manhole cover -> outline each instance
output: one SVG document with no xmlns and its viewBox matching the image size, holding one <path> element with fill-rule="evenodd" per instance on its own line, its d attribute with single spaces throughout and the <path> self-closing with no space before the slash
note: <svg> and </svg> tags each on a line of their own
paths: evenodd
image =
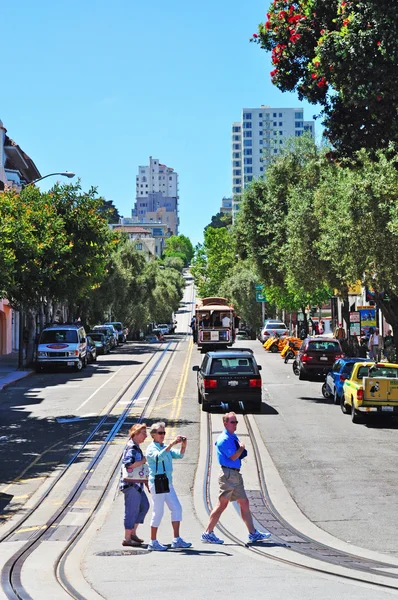
<svg viewBox="0 0 398 600">
<path fill-rule="evenodd" d="M 97 553 L 96 552 L 96 556 L 103 556 L 107 557 L 112 556 L 124 556 L 133 555 L 146 554 L 150 552 L 147 549 L 143 548 L 139 548 L 133 549 L 133 548 L 130 550 L 122 550 L 108 551 Z"/>
</svg>

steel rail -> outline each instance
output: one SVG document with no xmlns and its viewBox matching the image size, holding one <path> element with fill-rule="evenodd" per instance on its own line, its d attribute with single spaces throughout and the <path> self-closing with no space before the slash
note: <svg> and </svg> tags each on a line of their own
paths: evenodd
<svg viewBox="0 0 398 600">
<path fill-rule="evenodd" d="M 286 522 L 273 505 L 268 494 L 259 451 L 250 422 L 245 414 L 244 418 L 253 448 L 260 485 L 260 494 L 265 508 L 274 522 L 274 526 L 264 525 L 272 534 L 273 528 L 285 530 L 295 537 L 302 540 L 292 543 L 288 543 L 279 535 L 273 534 L 273 539 L 277 540 L 281 545 L 295 552 L 324 563 L 358 572 L 352 575 L 337 573 L 327 566 L 323 568 L 315 566 L 304 565 L 298 561 L 276 556 L 266 550 L 266 546 L 262 548 L 251 545 L 239 538 L 219 521 L 218 526 L 223 535 L 238 545 L 244 547 L 249 551 L 265 558 L 274 560 L 280 563 L 301 568 L 310 571 L 330 575 L 348 580 L 365 583 L 380 588 L 398 590 L 398 582 L 396 585 L 374 581 L 361 577 L 360 572 L 392 579 L 398 579 L 398 573 L 391 573 L 382 569 L 393 568 L 398 569 L 397 565 L 393 565 L 368 559 L 341 551 L 321 543 L 303 534 Z M 210 484 L 212 465 L 212 438 L 211 413 L 207 414 L 207 451 L 203 495 L 205 506 L 209 515 L 213 508 L 210 495 Z M 256 517 L 255 511 L 251 512 L 261 526 L 261 518 Z M 336 556 L 341 557 L 344 561 L 337 561 Z"/>
</svg>

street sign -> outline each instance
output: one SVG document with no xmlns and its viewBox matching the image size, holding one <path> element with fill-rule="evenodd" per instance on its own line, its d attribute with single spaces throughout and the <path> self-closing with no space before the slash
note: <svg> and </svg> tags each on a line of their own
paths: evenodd
<svg viewBox="0 0 398 600">
<path fill-rule="evenodd" d="M 259 302 L 267 302 L 265 294 L 261 291 L 256 291 L 256 301 Z"/>
<path fill-rule="evenodd" d="M 255 286 L 255 290 L 258 291 L 262 291 L 264 287 L 263 284 L 256 284 Z"/>
</svg>

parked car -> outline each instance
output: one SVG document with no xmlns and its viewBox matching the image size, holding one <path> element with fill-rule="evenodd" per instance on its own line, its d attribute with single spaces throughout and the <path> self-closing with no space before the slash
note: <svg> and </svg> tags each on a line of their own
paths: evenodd
<svg viewBox="0 0 398 600">
<path fill-rule="evenodd" d="M 119 344 L 119 333 L 117 329 L 111 324 L 103 324 L 104 327 L 108 327 L 111 331 L 111 333 L 113 336 L 115 340 L 115 346 L 118 346 Z"/>
<path fill-rule="evenodd" d="M 344 357 L 343 352 L 339 340 L 330 338 L 319 337 L 314 338 L 310 337 L 304 340 L 295 359 L 296 366 L 300 380 L 306 380 L 315 381 L 321 379 L 325 379 L 328 371 L 330 371 L 335 361 Z"/>
<path fill-rule="evenodd" d="M 54 324 L 54 325 L 44 328 L 40 336 L 37 351 L 35 368 L 38 373 L 44 368 L 51 367 L 72 367 L 78 371 L 87 366 L 87 347 L 86 334 L 84 328 L 78 325 Z"/>
<path fill-rule="evenodd" d="M 115 329 L 111 326 L 99 325 L 95 325 L 92 331 L 96 331 L 102 333 L 108 337 L 110 345 L 110 349 L 112 349 L 116 347 L 117 343 L 117 337 L 118 337 Z"/>
<path fill-rule="evenodd" d="M 164 336 L 170 333 L 170 326 L 167 324 L 158 324 L 157 327 L 157 329 L 161 330 Z"/>
<path fill-rule="evenodd" d="M 152 333 L 153 334 L 147 334 L 149 335 L 145 336 L 145 342 L 150 343 L 158 343 L 159 341 L 159 337 L 158 339 L 157 335 Z"/>
<path fill-rule="evenodd" d="M 97 352 L 95 342 L 90 335 L 86 335 L 87 347 L 87 363 L 92 363 L 97 361 Z"/>
<path fill-rule="evenodd" d="M 257 409 L 261 409 L 262 399 L 262 381 L 260 373 L 261 366 L 257 365 L 255 358 L 251 350 L 247 349 L 233 350 L 207 352 L 203 359 L 201 366 L 194 366 L 193 370 L 197 372 L 198 401 L 204 412 L 212 406 L 229 405 L 243 403 L 244 408 L 249 405 Z"/>
<path fill-rule="evenodd" d="M 283 322 L 272 321 L 274 322 L 267 322 L 261 330 L 260 333 L 260 341 L 264 343 L 266 341 L 273 336 L 283 336 L 289 334 L 288 329 Z"/>
<path fill-rule="evenodd" d="M 118 338 L 119 343 L 121 344 L 125 343 L 127 339 L 126 328 L 124 328 L 121 322 L 107 322 L 103 324 L 106 326 L 112 325 L 117 332 Z"/>
<path fill-rule="evenodd" d="M 244 330 L 239 330 L 237 334 L 236 335 L 236 340 L 239 341 L 247 341 L 251 339 L 249 333 Z"/>
<path fill-rule="evenodd" d="M 344 414 L 351 414 L 352 423 L 360 423 L 364 418 L 374 414 L 381 414 L 391 416 L 398 416 L 398 364 L 388 363 L 374 363 L 371 361 L 362 361 L 355 364 L 349 377 L 344 381 L 343 388 L 343 393 L 340 406 Z"/>
<path fill-rule="evenodd" d="M 340 405 L 343 393 L 343 387 L 344 383 L 351 375 L 354 365 L 359 362 L 368 362 L 364 359 L 355 357 L 344 357 L 337 360 L 334 364 L 331 371 L 327 374 L 326 381 L 323 385 L 322 392 L 325 398 L 329 397 L 333 397 L 335 404 Z"/>
<path fill-rule="evenodd" d="M 112 346 L 111 346 L 113 338 L 111 337 L 110 332 L 106 329 L 100 330 L 102 329 L 95 329 L 89 332 L 91 337 L 94 341 L 97 349 L 97 354 L 108 354 L 110 351 Z"/>
</svg>

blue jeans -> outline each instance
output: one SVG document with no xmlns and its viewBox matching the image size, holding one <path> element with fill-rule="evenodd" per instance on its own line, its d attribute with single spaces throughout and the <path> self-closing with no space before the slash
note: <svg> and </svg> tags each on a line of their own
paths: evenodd
<svg viewBox="0 0 398 600">
<path fill-rule="evenodd" d="M 124 526 L 125 529 L 133 529 L 135 525 L 143 523 L 146 515 L 149 509 L 149 502 L 143 488 L 141 492 L 137 490 L 133 485 L 123 490 L 125 507 Z"/>
</svg>

